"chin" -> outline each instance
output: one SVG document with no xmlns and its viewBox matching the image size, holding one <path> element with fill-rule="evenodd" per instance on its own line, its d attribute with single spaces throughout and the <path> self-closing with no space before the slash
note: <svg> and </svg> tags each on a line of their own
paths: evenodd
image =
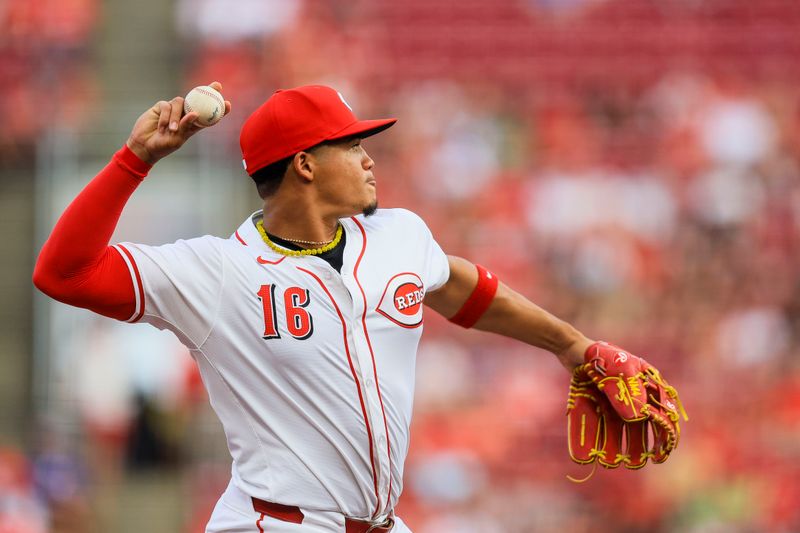
<svg viewBox="0 0 800 533">
<path fill-rule="evenodd" d="M 362 210 L 362 214 L 366 217 L 370 216 L 376 212 L 378 208 L 378 204 L 377 200 L 375 200 L 368 205 Z"/>
</svg>

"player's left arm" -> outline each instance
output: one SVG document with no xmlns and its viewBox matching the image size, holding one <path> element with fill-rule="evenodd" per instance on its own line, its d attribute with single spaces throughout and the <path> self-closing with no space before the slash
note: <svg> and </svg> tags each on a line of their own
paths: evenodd
<svg viewBox="0 0 800 533">
<path fill-rule="evenodd" d="M 494 274 L 459 257 L 448 256 L 449 278 L 444 284 L 426 295 L 424 302 L 454 323 L 500 334 L 551 351 L 572 374 L 567 403 L 567 419 L 568 447 L 571 459 L 580 464 L 598 463 L 610 469 L 622 464 L 631 469 L 642 468 L 650 458 L 655 463 L 664 462 L 676 447 L 680 436 L 680 417 L 689 420 L 676 391 L 661 375 L 659 371 L 644 360 L 614 345 L 588 339 L 575 328 L 539 307 L 498 280 Z"/>
<path fill-rule="evenodd" d="M 503 335 L 552 352 L 569 371 L 584 363 L 584 353 L 593 342 L 571 325 L 548 312 L 496 279 L 492 273 L 478 267 L 466 259 L 448 255 L 450 274 L 448 281 L 439 288 L 426 294 L 424 303 L 448 319 L 460 325 Z"/>
</svg>

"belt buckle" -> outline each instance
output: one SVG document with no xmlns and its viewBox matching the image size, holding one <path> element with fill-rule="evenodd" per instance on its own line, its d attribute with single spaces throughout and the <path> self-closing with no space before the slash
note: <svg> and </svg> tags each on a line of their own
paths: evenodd
<svg viewBox="0 0 800 533">
<path fill-rule="evenodd" d="M 387 528 L 387 530 L 391 530 L 394 525 L 394 520 L 392 515 L 390 514 L 383 522 L 376 524 L 371 525 L 366 531 L 365 533 L 370 533 L 377 529 L 383 528 Z"/>
</svg>

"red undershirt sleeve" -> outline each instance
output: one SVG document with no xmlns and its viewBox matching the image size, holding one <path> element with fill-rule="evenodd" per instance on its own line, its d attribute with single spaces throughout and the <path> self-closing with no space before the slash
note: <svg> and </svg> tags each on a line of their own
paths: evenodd
<svg viewBox="0 0 800 533">
<path fill-rule="evenodd" d="M 42 249 L 34 269 L 33 282 L 41 291 L 55 299 L 71 305 L 88 309 L 103 315 L 121 320 L 130 320 L 136 308 L 135 292 L 129 268 L 118 250 L 108 245 L 125 205 L 132 194 L 152 167 L 138 158 L 126 145 L 113 155 L 109 163 L 81 192 L 65 210 Z"/>
</svg>

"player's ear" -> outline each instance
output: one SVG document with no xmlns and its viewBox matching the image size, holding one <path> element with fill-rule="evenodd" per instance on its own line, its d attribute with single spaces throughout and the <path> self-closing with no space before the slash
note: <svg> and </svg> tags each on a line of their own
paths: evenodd
<svg viewBox="0 0 800 533">
<path fill-rule="evenodd" d="M 313 154 L 309 152 L 299 152 L 293 157 L 291 165 L 295 173 L 305 182 L 309 182 L 313 181 L 313 176 L 316 164 Z"/>
</svg>

